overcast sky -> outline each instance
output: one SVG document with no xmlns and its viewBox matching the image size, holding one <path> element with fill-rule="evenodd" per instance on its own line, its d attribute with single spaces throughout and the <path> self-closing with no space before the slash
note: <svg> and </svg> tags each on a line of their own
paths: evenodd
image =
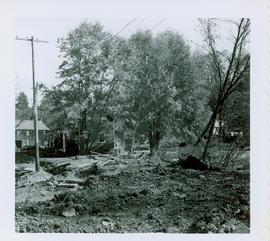
<svg viewBox="0 0 270 241">
<path fill-rule="evenodd" d="M 35 43 L 35 71 L 36 81 L 44 83 L 45 85 L 49 87 L 56 84 L 60 81 L 57 77 L 57 73 L 60 60 L 58 57 L 59 53 L 57 46 L 57 39 L 65 35 L 79 25 L 85 18 L 16 18 L 16 35 L 23 38 L 32 36 L 41 40 L 49 41 L 49 43 Z M 202 39 L 197 19 L 185 18 L 136 18 L 130 25 L 119 34 L 121 36 L 127 37 L 138 30 L 152 29 L 153 33 L 156 33 L 168 30 L 172 30 L 181 34 L 190 46 L 192 50 L 197 49 L 202 43 Z M 16 93 L 23 91 L 26 93 L 31 104 L 32 101 L 32 83 L 31 50 L 31 46 L 30 42 L 22 41 L 16 41 L 16 58 L 15 85 Z M 114 34 L 118 33 L 126 24 L 130 22 L 133 18 L 94 18 L 96 19 L 87 18 L 88 21 L 93 22 L 97 21 L 103 25 L 105 30 L 109 31 Z M 221 32 L 226 31 L 221 29 Z"/>
</svg>

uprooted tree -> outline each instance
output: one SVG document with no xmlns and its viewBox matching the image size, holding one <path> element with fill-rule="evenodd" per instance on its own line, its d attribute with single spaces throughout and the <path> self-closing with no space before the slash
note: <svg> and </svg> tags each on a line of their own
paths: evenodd
<svg viewBox="0 0 270 241">
<path fill-rule="evenodd" d="M 211 71 L 209 84 L 210 88 L 210 93 L 212 105 L 212 114 L 207 124 L 202 132 L 199 136 L 195 144 L 197 147 L 206 136 L 206 141 L 204 145 L 204 151 L 203 149 L 202 159 L 206 158 L 210 142 L 211 142 L 213 134 L 214 126 L 219 114 L 221 113 L 225 104 L 228 99 L 241 85 L 241 83 L 247 79 L 249 75 L 250 65 L 250 56 L 246 47 L 249 41 L 250 25 L 250 20 L 242 18 L 238 21 L 226 21 L 231 24 L 236 28 L 236 32 L 233 38 L 233 45 L 231 51 L 219 51 L 217 44 L 217 36 L 215 35 L 216 19 L 204 19 L 200 20 L 205 42 L 207 47 L 208 59 L 210 65 Z"/>
</svg>

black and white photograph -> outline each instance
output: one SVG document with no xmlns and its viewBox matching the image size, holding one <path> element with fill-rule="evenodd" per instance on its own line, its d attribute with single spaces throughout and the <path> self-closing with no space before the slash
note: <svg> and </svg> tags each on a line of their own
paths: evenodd
<svg viewBox="0 0 270 241">
<path fill-rule="evenodd" d="M 59 36 L 55 39 L 51 28 L 46 30 L 48 40 L 40 39 L 35 36 L 26 37 L 18 35 L 16 44 L 18 56 L 16 105 L 16 231 L 21 232 L 128 232 L 218 233 L 249 233 L 249 159 L 250 144 L 249 140 L 250 50 L 250 19 L 245 18 L 233 19 L 212 18 L 192 19 L 163 19 L 131 18 L 133 19 L 83 20 L 73 25 L 63 21 L 55 31 Z M 38 21 L 18 19 L 18 30 L 35 28 Z M 70 29 L 65 33 L 64 25 Z M 43 19 L 44 25 L 49 20 Z"/>
<path fill-rule="evenodd" d="M 257 54 L 254 50 L 253 31 L 258 25 L 253 15 L 244 14 L 232 15 L 176 15 L 165 14 L 161 16 L 121 15 L 105 15 L 43 16 L 18 14 L 22 9 L 17 9 L 13 41 L 14 53 L 13 104 L 13 143 L 12 154 L 14 158 L 14 233 L 125 234 L 232 234 L 251 235 L 253 222 L 251 193 L 253 188 L 261 189 L 251 173 L 260 165 L 260 158 L 252 148 L 264 148 L 264 143 L 260 144 L 254 140 L 253 109 L 260 110 L 252 102 L 256 97 L 263 94 L 252 87 L 256 81 L 260 87 L 260 79 L 252 69 L 258 69 Z M 266 131 L 258 130 L 257 139 Z M 265 205 L 265 215 L 269 211 Z M 258 178 L 260 173 L 255 171 Z"/>
</svg>

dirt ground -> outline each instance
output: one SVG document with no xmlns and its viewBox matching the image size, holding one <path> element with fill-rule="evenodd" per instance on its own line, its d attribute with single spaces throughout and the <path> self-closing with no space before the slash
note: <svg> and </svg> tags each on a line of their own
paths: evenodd
<svg viewBox="0 0 270 241">
<path fill-rule="evenodd" d="M 142 159 L 126 159 L 122 163 L 113 162 L 100 168 L 97 174 L 80 175 L 71 168 L 60 174 L 53 175 L 43 170 L 39 173 L 31 172 L 16 178 L 16 232 L 37 232 L 108 233 L 140 232 L 188 233 L 249 233 L 249 187 L 250 177 L 248 169 L 235 171 L 229 170 L 219 172 L 209 171 L 200 171 L 189 169 L 183 169 L 177 166 L 172 166 L 170 162 L 156 162 L 146 157 Z M 65 190 L 57 188 L 56 184 L 68 178 L 78 178 L 85 181 L 74 188 Z M 85 162 L 86 157 L 77 160 L 69 159 L 72 165 L 76 162 Z M 26 164 L 19 164 L 29 169 L 34 168 L 33 162 Z"/>
</svg>

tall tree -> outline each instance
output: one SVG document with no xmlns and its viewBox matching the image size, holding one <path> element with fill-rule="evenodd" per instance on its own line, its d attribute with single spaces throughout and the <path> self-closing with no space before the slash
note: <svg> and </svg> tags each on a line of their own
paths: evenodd
<svg viewBox="0 0 270 241">
<path fill-rule="evenodd" d="M 28 99 L 25 93 L 24 92 L 20 92 L 17 97 L 16 100 L 16 108 L 21 110 L 25 110 L 29 108 L 29 104 Z"/>
<path fill-rule="evenodd" d="M 149 30 L 144 32 L 138 32 L 132 35 L 128 41 L 129 55 L 125 69 L 127 73 L 127 78 L 123 84 L 124 92 L 124 98 L 125 102 L 130 104 L 124 105 L 122 113 L 127 113 L 127 118 L 133 131 L 133 144 L 136 133 L 143 134 L 148 140 L 152 156 L 158 150 L 160 141 L 170 127 L 171 120 L 177 113 L 181 111 L 184 98 L 190 90 L 191 74 L 190 52 L 188 47 L 180 35 L 169 31 L 159 34 L 155 38 Z"/>
<path fill-rule="evenodd" d="M 31 107 L 30 109 L 28 99 L 24 92 L 20 92 L 16 98 L 16 105 L 15 103 L 16 111 L 16 119 L 23 121 L 24 120 L 30 119 L 32 115 L 31 111 Z"/>
<path fill-rule="evenodd" d="M 215 19 L 204 19 L 200 20 L 206 44 L 209 58 L 209 62 L 211 66 L 211 73 L 209 85 L 211 86 L 211 90 L 212 114 L 205 128 L 197 140 L 196 145 L 199 145 L 203 138 L 206 136 L 206 141 L 202 157 L 204 159 L 206 158 L 209 145 L 212 138 L 215 122 L 223 107 L 226 101 L 239 87 L 242 81 L 244 81 L 249 74 L 250 64 L 250 56 L 246 49 L 246 45 L 249 39 L 250 27 L 250 20 L 244 18 L 237 21 L 229 21 L 236 29 L 233 41 L 232 51 L 220 51 L 217 46 L 217 37 L 215 33 L 216 22 Z"/>
<path fill-rule="evenodd" d="M 116 69 L 117 51 L 116 39 L 109 33 L 103 30 L 102 26 L 97 23 L 92 24 L 87 22 L 83 22 L 76 28 L 67 35 L 67 37 L 59 39 L 59 45 L 61 56 L 63 61 L 59 68 L 59 76 L 63 81 L 56 88 L 62 99 L 58 102 L 62 108 L 61 114 L 67 117 L 63 120 L 71 120 L 75 129 L 77 129 L 80 146 L 80 153 L 85 154 L 89 145 L 90 139 L 96 136 L 98 124 L 106 111 L 107 103 L 111 97 L 118 81 L 120 78 Z"/>
</svg>

